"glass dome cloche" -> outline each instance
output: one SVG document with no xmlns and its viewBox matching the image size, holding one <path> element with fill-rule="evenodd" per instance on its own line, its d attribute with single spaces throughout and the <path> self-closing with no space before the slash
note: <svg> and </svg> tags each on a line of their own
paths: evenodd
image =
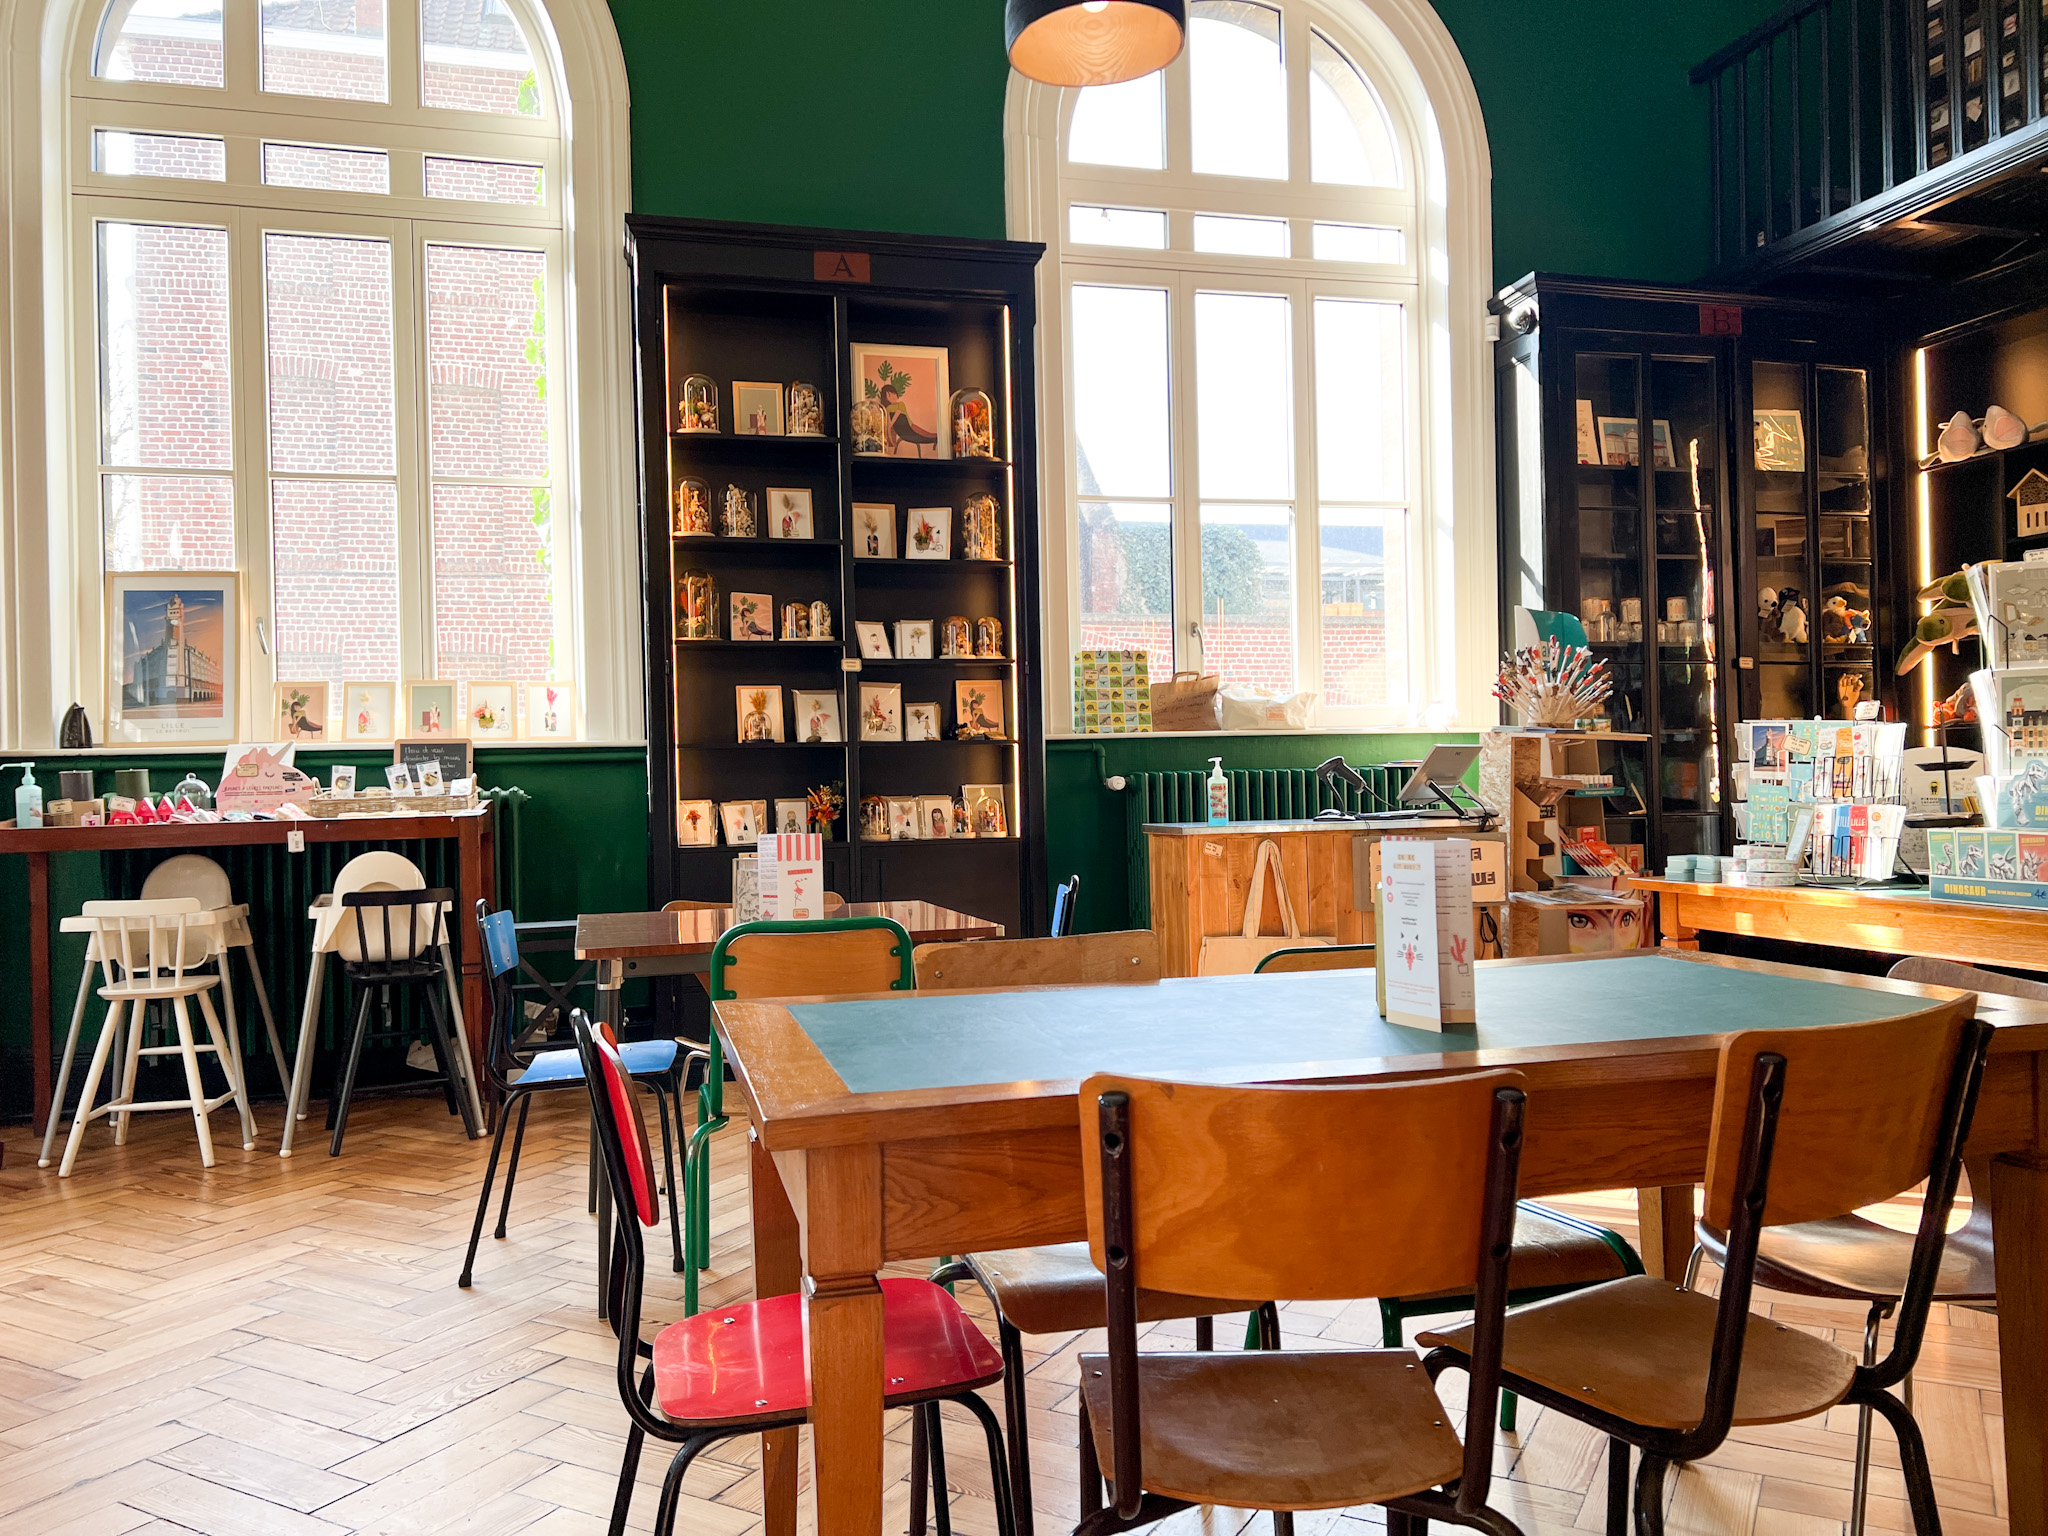
<svg viewBox="0 0 2048 1536">
<path fill-rule="evenodd" d="M 706 571 L 693 569 L 682 572 L 677 580 L 677 619 L 679 640 L 705 640 L 718 638 L 719 595 L 716 580 Z"/>
<path fill-rule="evenodd" d="M 821 395 L 816 387 L 804 381 L 795 381 L 788 386 L 786 418 L 788 435 L 802 437 L 821 437 L 825 435 L 824 412 Z"/>
<path fill-rule="evenodd" d="M 953 452 L 955 457 L 994 459 L 998 457 L 995 446 L 993 404 L 987 392 L 978 388 L 963 388 L 952 392 L 949 414 L 952 428 Z"/>
<path fill-rule="evenodd" d="M 716 533 L 710 487 L 703 480 L 693 477 L 684 477 L 677 482 L 672 513 L 672 537 L 699 537 L 712 536 Z"/>
<path fill-rule="evenodd" d="M 679 433 L 719 433 L 719 400 L 717 386 L 713 380 L 701 374 L 691 374 L 683 382 L 676 429 Z"/>
</svg>

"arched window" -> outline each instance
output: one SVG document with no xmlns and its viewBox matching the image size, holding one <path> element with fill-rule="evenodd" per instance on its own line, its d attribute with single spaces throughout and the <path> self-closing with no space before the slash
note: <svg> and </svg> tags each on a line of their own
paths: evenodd
<svg viewBox="0 0 2048 1536">
<path fill-rule="evenodd" d="M 1184 55 L 1166 70 L 1121 85 L 1057 92 L 1012 77 L 1010 165 L 1013 233 L 1048 241 L 1044 294 L 1048 632 L 1054 647 L 1146 650 L 1154 679 L 1195 667 L 1268 691 L 1320 693 L 1323 724 L 1340 727 L 1476 720 L 1485 688 L 1465 673 L 1492 648 L 1493 608 L 1487 471 L 1490 430 L 1481 308 L 1487 288 L 1485 141 L 1467 101 L 1453 159 L 1431 90 L 1381 13 L 1427 13 L 1428 7 L 1347 0 L 1193 0 Z M 1479 407 L 1454 424 L 1459 386 Z M 1056 683 L 1047 700 L 1053 720 L 1066 718 Z M 1446 37 L 1450 73 L 1471 92 Z M 1410 16 L 1427 36 L 1434 16 Z"/>
<path fill-rule="evenodd" d="M 117 0 L 81 19 L 69 59 L 68 166 L 75 571 L 84 598 L 106 573 L 175 569 L 237 570 L 248 633 L 243 726 L 265 739 L 272 680 L 330 682 L 329 740 L 339 733 L 343 682 L 422 678 L 584 681 L 579 602 L 590 558 L 579 515 L 595 489 L 611 496 L 629 437 L 579 443 L 578 387 L 619 363 L 613 282 L 579 294 L 571 179 L 607 161 L 572 152 L 561 39 L 540 0 Z M 614 707 L 631 678 L 597 678 L 599 733 L 624 736 L 632 726 Z M 613 222 L 605 252 L 614 268 L 622 174 L 582 193 Z M 624 117 L 619 99 L 581 103 L 588 140 Z M 577 61 L 585 79 L 607 80 L 618 50 L 607 32 L 610 58 Z"/>
</svg>

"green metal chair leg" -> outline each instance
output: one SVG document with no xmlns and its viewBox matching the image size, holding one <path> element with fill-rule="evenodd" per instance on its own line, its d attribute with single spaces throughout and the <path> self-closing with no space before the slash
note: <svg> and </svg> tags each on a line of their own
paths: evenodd
<svg viewBox="0 0 2048 1536">
<path fill-rule="evenodd" d="M 1500 1395 L 1499 1414 L 1499 1427 L 1503 1432 L 1512 1433 L 1516 1430 L 1518 1400 L 1514 1392 L 1503 1390 Z"/>
</svg>

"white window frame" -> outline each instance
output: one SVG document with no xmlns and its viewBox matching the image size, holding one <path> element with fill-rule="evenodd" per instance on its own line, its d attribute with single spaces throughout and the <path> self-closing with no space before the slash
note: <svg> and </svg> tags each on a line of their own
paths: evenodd
<svg viewBox="0 0 2048 1536">
<path fill-rule="evenodd" d="M 1311 26 L 1362 70 L 1380 96 L 1406 155 L 1402 188 L 1365 188 L 1310 184 L 1307 93 L 1289 93 L 1289 182 L 1195 174 L 1184 162 L 1189 113 L 1186 67 L 1170 68 L 1165 78 L 1166 170 L 1067 164 L 1061 150 L 1078 92 L 1040 85 L 1012 72 L 1005 115 L 1009 233 L 1049 246 L 1039 270 L 1040 555 L 1047 609 L 1046 717 L 1049 735 L 1074 735 L 1068 663 L 1081 631 L 1068 372 L 1069 290 L 1077 280 L 1172 289 L 1176 428 L 1174 482 L 1176 573 L 1200 571 L 1192 380 L 1192 294 L 1199 288 L 1291 294 L 1294 336 L 1296 687 L 1319 689 L 1321 608 L 1313 453 L 1312 302 L 1315 295 L 1400 300 L 1406 312 L 1409 465 L 1411 678 L 1407 703 L 1387 710 L 1324 709 L 1322 729 L 1482 729 L 1498 716 L 1489 699 L 1497 633 L 1491 360 L 1484 305 L 1491 290 L 1490 163 L 1477 96 L 1454 43 L 1427 0 L 1265 0 L 1283 10 L 1283 56 L 1304 59 Z M 1190 236 L 1195 211 L 1288 218 L 1292 257 L 1285 259 L 1194 253 Z M 1083 245 L 1068 241 L 1067 207 L 1075 203 L 1167 210 L 1169 250 Z M 1399 227 L 1405 259 L 1395 264 L 1317 262 L 1307 258 L 1316 221 Z M 1195 581 L 1174 582 L 1174 628 L 1178 665 L 1198 659 L 1201 597 Z"/>
<path fill-rule="evenodd" d="M 401 106 L 419 63 L 418 0 L 387 0 L 391 105 L 258 93 L 255 28 L 228 29 L 223 89 L 95 80 L 90 65 L 104 0 L 0 0 L 0 40 L 13 45 L 0 82 L 0 372 L 0 684 L 0 748 L 48 748 L 72 699 L 102 726 L 104 689 L 94 220 L 139 218 L 230 227 L 237 550 L 252 641 L 244 647 L 244 728 L 265 717 L 272 666 L 252 627 L 261 618 L 273 639 L 260 234 L 266 229 L 393 238 L 395 347 L 424 357 L 426 244 L 493 245 L 547 252 L 548 375 L 555 412 L 550 447 L 558 620 L 583 705 L 583 742 L 644 741 L 638 603 L 638 570 L 628 282 L 617 248 L 630 198 L 625 63 L 602 0 L 509 0 L 534 52 L 542 118 Z M 425 511 L 431 483 L 470 477 L 429 475 L 424 412 L 398 401 L 399 561 L 422 573 L 401 597 L 401 668 L 414 677 L 434 672 L 431 542 Z M 91 168 L 94 128 L 152 129 L 226 138 L 228 182 L 103 175 Z M 260 144 L 267 140 L 389 149 L 392 192 L 372 194 L 261 186 Z M 421 177 L 426 154 L 541 164 L 544 207 L 424 198 Z M 409 315 L 398 303 L 408 289 L 421 297 Z"/>
</svg>

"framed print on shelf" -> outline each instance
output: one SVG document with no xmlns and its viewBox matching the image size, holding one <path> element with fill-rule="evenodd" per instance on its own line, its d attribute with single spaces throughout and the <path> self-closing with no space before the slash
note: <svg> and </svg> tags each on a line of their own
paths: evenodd
<svg viewBox="0 0 2048 1536">
<path fill-rule="evenodd" d="M 785 740 L 781 685 L 742 684 L 735 687 L 738 728 L 737 740 L 741 743 L 780 743 Z"/>
<path fill-rule="evenodd" d="M 772 597 L 766 594 L 733 592 L 730 596 L 730 618 L 729 637 L 735 641 L 774 641 Z"/>
<path fill-rule="evenodd" d="M 757 844 L 761 831 L 762 814 L 760 809 L 766 802 L 725 802 L 718 807 L 726 843 L 734 847 L 753 846 Z"/>
<path fill-rule="evenodd" d="M 565 682 L 531 682 L 526 685 L 525 735 L 528 739 L 545 740 L 572 740 L 575 734 L 573 685 Z"/>
<path fill-rule="evenodd" d="M 1659 469 L 1679 469 L 1670 420 L 1655 418 L 1652 422 L 1652 439 L 1653 467 Z"/>
<path fill-rule="evenodd" d="M 854 503 L 852 507 L 855 558 L 896 558 L 895 504 Z"/>
<path fill-rule="evenodd" d="M 922 833 L 919 818 L 919 801 L 915 798 L 892 798 L 887 801 L 888 831 L 889 841 L 912 841 L 921 839 Z"/>
<path fill-rule="evenodd" d="M 105 590 L 108 670 L 106 716 L 108 743 L 235 743 L 239 737 L 240 624 L 239 577 L 235 572 L 150 572 L 107 574 Z"/>
<path fill-rule="evenodd" d="M 326 741 L 330 685 L 324 681 L 280 681 L 273 684 L 272 731 L 276 739 L 293 742 Z"/>
<path fill-rule="evenodd" d="M 895 622 L 896 659 L 933 659 L 933 621 L 928 619 L 903 619 Z"/>
<path fill-rule="evenodd" d="M 1601 460 L 1609 468 L 1634 467 L 1640 464 L 1639 428 L 1635 417 L 1597 417 Z"/>
<path fill-rule="evenodd" d="M 879 621 L 856 621 L 855 627 L 861 656 L 865 659 L 893 659 L 887 624 Z"/>
<path fill-rule="evenodd" d="M 1753 409 L 1754 465 L 1758 471 L 1803 473 L 1805 468 L 1805 449 L 1802 413 L 1796 410 Z"/>
<path fill-rule="evenodd" d="M 687 846 L 715 846 L 718 840 L 719 825 L 714 802 L 709 800 L 685 800 L 678 803 L 677 826 L 678 845 Z"/>
<path fill-rule="evenodd" d="M 963 740 L 1001 740 L 1005 738 L 1003 684 L 996 679 L 972 679 L 955 682 L 955 704 L 956 734 Z"/>
<path fill-rule="evenodd" d="M 462 718 L 456 707 L 456 685 L 453 681 L 421 680 L 407 682 L 405 686 L 406 703 L 404 729 L 407 737 L 453 737 L 462 735 Z"/>
<path fill-rule="evenodd" d="M 734 432 L 738 435 L 784 436 L 784 395 L 780 382 L 748 382 L 736 381 L 732 384 Z"/>
<path fill-rule="evenodd" d="M 999 784 L 962 784 L 962 794 L 976 837 L 1008 837 L 1007 786 Z"/>
<path fill-rule="evenodd" d="M 774 800 L 774 831 L 779 834 L 805 834 L 809 829 L 809 802 L 806 797 L 792 798 Z"/>
<path fill-rule="evenodd" d="M 854 341 L 850 346 L 854 397 L 848 419 L 856 455 L 943 459 L 952 457 L 947 415 L 950 396 L 948 353 L 945 348 Z"/>
<path fill-rule="evenodd" d="M 345 681 L 342 685 L 343 698 L 341 740 L 354 742 L 389 741 L 395 736 L 396 685 L 390 682 Z"/>
<path fill-rule="evenodd" d="M 785 488 L 769 487 L 766 492 L 769 538 L 810 539 L 814 537 L 812 491 L 807 488 Z"/>
<path fill-rule="evenodd" d="M 920 836 L 927 840 L 945 840 L 951 838 L 953 821 L 953 803 L 949 797 L 941 796 L 919 797 Z"/>
<path fill-rule="evenodd" d="M 793 693 L 797 740 L 801 742 L 843 742 L 843 730 L 840 714 L 840 695 L 835 691 L 814 691 L 798 690 Z"/>
<path fill-rule="evenodd" d="M 913 742 L 936 741 L 942 739 L 940 721 L 939 705 L 935 702 L 912 702 L 904 705 L 904 740 Z"/>
<path fill-rule="evenodd" d="M 951 537 L 953 513 L 950 507 L 913 507 L 908 510 L 904 553 L 907 558 L 918 560 L 946 560 L 951 558 Z"/>
<path fill-rule="evenodd" d="M 510 679 L 469 682 L 466 710 L 469 734 L 474 741 L 509 741 L 516 738 L 515 703 L 518 685 Z"/>
<path fill-rule="evenodd" d="M 878 741 L 902 741 L 901 684 L 861 683 L 860 688 L 860 738 L 863 742 Z"/>
</svg>

